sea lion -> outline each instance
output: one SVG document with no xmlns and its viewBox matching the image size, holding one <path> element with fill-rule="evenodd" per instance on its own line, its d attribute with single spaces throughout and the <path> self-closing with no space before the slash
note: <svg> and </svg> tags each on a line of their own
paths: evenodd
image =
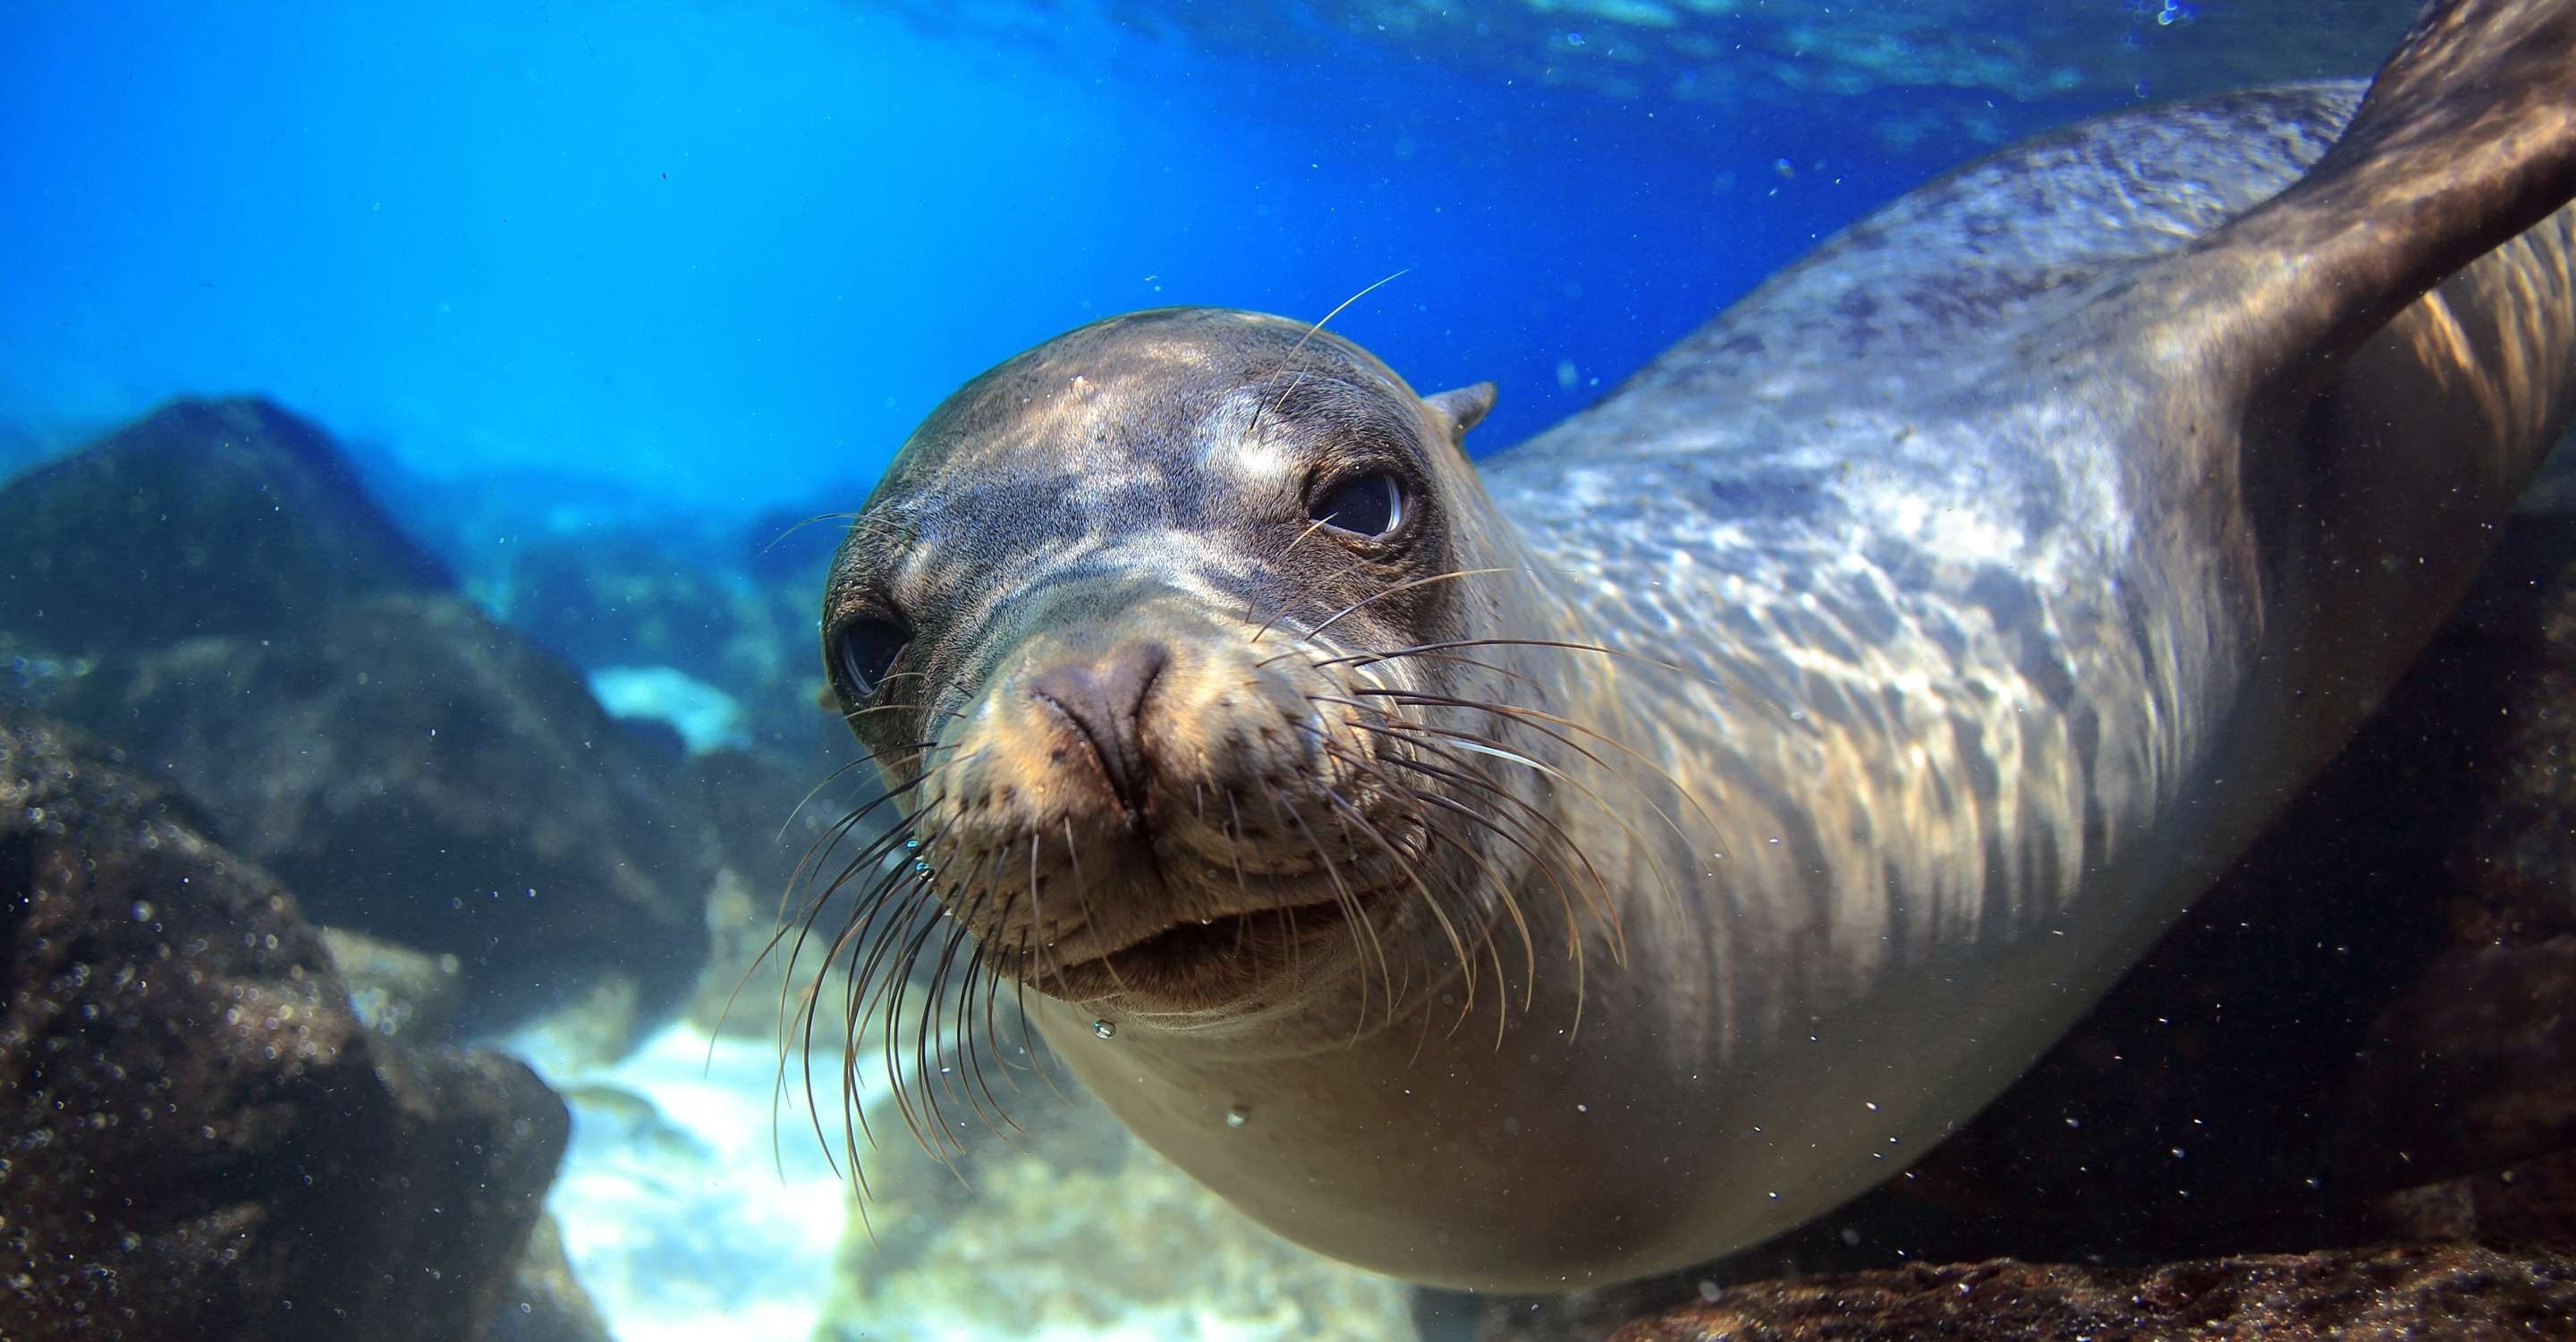
<svg viewBox="0 0 2576 1342">
<path fill-rule="evenodd" d="M 904 818 L 843 871 L 876 879 L 830 945 L 854 964 L 853 1030 L 879 1027 L 925 1128 L 990 1100 L 976 1062 L 935 1066 L 940 1031 L 989 1032 L 1012 997 L 1065 1063 L 1146 1141 L 1267 1226 L 1329 1255 L 1424 1283 L 1524 1291 L 1564 1289 L 1700 1262 L 1787 1228 L 1890 1176 L 1999 1091 L 2091 1003 L 2368 712 L 2459 594 L 2576 397 L 2576 3 L 2468 0 L 2432 6 L 2373 85 L 2304 85 L 2113 116 L 2001 153 L 1882 209 L 1685 340 L 1596 407 L 1476 467 L 1461 449 L 1492 388 L 1420 397 L 1374 357 L 1315 326 L 1214 309 L 1146 312 L 1086 326 L 997 366 L 947 399 L 909 439 L 854 524 L 827 580 L 823 646 L 837 696 Z M 890 985 L 917 962 L 947 986 L 909 1000 Z"/>
</svg>

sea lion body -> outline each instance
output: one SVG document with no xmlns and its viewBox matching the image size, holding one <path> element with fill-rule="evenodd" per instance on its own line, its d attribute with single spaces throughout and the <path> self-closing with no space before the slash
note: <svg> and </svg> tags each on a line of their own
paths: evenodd
<svg viewBox="0 0 2576 1342">
<path fill-rule="evenodd" d="M 2437 5 L 2352 123 L 2359 85 L 2303 86 L 2109 118 L 1990 158 L 1869 218 L 1666 354 L 1601 405 L 1472 469 L 1455 446 L 1485 404 L 1475 392 L 1421 399 L 1355 346 L 1273 319 L 1199 311 L 1144 314 L 1076 331 L 969 384 L 908 443 L 837 565 L 824 616 L 851 718 L 912 810 L 922 895 L 940 898 L 1070 1067 L 1148 1142 L 1271 1228 L 1329 1254 L 1410 1279 L 1482 1288 L 1557 1290 L 1699 1262 L 1789 1227 L 1886 1178 L 1993 1097 L 2089 1005 L 2366 715 L 2463 589 L 2515 495 L 2576 411 L 2576 114 L 2508 81 L 2576 51 L 2564 5 Z"/>
</svg>

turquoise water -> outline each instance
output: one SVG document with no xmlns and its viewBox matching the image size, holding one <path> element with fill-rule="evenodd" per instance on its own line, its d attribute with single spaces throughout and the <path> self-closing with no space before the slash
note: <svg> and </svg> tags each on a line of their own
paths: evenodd
<svg viewBox="0 0 2576 1342">
<path fill-rule="evenodd" d="M 782 866 L 847 798 L 799 811 L 796 791 L 855 753 L 811 707 L 821 527 L 771 557 L 760 548 L 799 516 L 855 508 L 915 421 L 964 378 L 1067 327 L 1138 306 L 1216 304 L 1334 319 L 1424 391 L 1493 379 L 1503 395 L 1477 446 L 1503 448 L 1592 403 L 1647 359 L 1860 213 L 1990 148 L 2082 116 L 2209 88 L 2368 71 L 2413 6 L 1957 0 L 1889 7 L 1754 0 L 1052 4 L 461 4 L 15 4 L 0 10 L 0 460 L 10 474 L 182 395 L 266 396 L 335 437 L 399 526 L 442 557 L 480 608 L 548 648 L 673 771 L 735 754 L 795 784 L 730 805 L 728 871 L 709 896 L 713 975 L 744 973 L 741 928 L 766 928 Z M 866 1319 L 904 1336 L 1362 1338 L 1411 1328 L 1403 1290 L 1271 1242 L 1131 1145 L 1081 1100 L 1031 1096 L 1067 1136 L 977 1153 L 975 1188 L 896 1173 L 883 1221 L 859 1227 L 792 1084 L 774 1109 L 776 997 L 745 1002 L 751 1033 L 716 1031 L 707 989 L 681 984 L 624 1018 L 580 984 L 476 1038 L 530 1060 L 572 1100 L 575 1134 L 550 1204 L 571 1266 L 619 1338 L 857 1336 Z"/>
</svg>

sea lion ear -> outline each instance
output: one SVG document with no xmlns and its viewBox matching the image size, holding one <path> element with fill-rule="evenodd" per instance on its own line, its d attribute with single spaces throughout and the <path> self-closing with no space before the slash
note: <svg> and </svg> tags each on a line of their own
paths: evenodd
<svg viewBox="0 0 2576 1342">
<path fill-rule="evenodd" d="M 1495 383 L 1488 381 L 1434 394 L 1425 398 L 1425 402 L 1450 420 L 1454 426 L 1453 441 L 1460 439 L 1484 419 L 1494 406 L 1498 393 Z"/>
</svg>

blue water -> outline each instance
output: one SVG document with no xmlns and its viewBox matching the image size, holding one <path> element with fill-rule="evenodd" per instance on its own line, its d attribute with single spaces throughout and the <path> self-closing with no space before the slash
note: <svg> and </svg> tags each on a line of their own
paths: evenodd
<svg viewBox="0 0 2576 1342">
<path fill-rule="evenodd" d="M 2211 87 L 2364 71 L 2405 26 L 2410 0 L 2316 0 L 2303 7 L 2158 0 L 1813 0 L 1299 0 L 958 3 L 176 3 L 0 4 L 0 479 L 178 395 L 262 394 L 330 430 L 403 525 L 446 553 L 472 596 L 582 665 L 603 699 L 630 691 L 690 745 L 737 744 L 782 719 L 854 750 L 812 706 L 814 577 L 785 563 L 727 587 L 777 517 L 855 508 L 914 423 L 961 380 L 1072 325 L 1142 306 L 1216 303 L 1318 319 L 1359 294 L 1333 322 L 1426 391 L 1492 379 L 1503 397 L 1470 446 L 1503 448 L 1588 405 L 1674 340 L 1859 214 L 1988 148 L 2091 113 Z M 621 1060 L 589 1057 L 542 1034 L 506 1041 L 575 1095 L 575 1144 L 551 1198 L 575 1267 L 622 1338 L 807 1336 L 835 1286 L 846 1189 L 812 1147 L 770 1145 L 772 1052 L 661 1022 Z M 594 570 L 646 581 L 547 625 L 509 589 L 529 537 L 601 546 Z M 1341 1298 L 1403 1317 L 1397 1290 L 1278 1249 L 1234 1276 L 1260 1298 Z M 1068 1214 L 1193 1227 L 1208 1204 L 1170 1172 L 1159 1197 L 1111 1207 L 1067 1193 Z M 1187 1336 L 1204 1281 L 1181 1279 L 1171 1300 L 1117 1303 L 1164 1335 Z M 955 1299 L 871 1301 L 891 1319 L 949 1319 Z M 943 1267 L 978 1295 L 1033 1274 Z M 1316 1336 L 1297 1320 L 1228 1337 Z M 818 569 L 828 527 L 793 562 Z"/>
<path fill-rule="evenodd" d="M 1337 322 L 1426 389 L 1491 377 L 1506 389 L 1483 446 L 1507 444 L 1576 409 L 1829 229 L 1980 146 L 1953 134 L 1898 156 L 1865 134 L 1865 122 L 1554 89 L 1349 36 L 1319 22 L 1281 28 L 1294 60 L 1048 7 L 925 32 L 920 20 L 866 5 L 542 6 L 472 0 L 439 6 L 101 4 L 0 10 L 0 288 L 0 416 L 47 440 L 106 425 L 175 392 L 263 391 L 421 473 L 465 481 L 538 469 L 723 513 L 854 500 L 918 417 L 965 376 L 1060 329 L 1133 306 L 1213 302 L 1312 317 L 1401 269 Z M 2003 107 L 1993 128 L 2014 135 L 2125 92 L 2116 84 L 2043 106 Z"/>
</svg>

